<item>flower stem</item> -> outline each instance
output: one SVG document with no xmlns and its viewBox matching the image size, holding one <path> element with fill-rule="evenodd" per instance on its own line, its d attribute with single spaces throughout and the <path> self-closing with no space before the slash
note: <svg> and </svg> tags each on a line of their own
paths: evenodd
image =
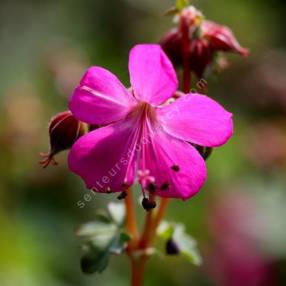
<svg viewBox="0 0 286 286">
<path fill-rule="evenodd" d="M 132 286 L 138 286 L 142 285 L 144 276 L 145 266 L 149 256 L 148 257 L 147 251 L 152 245 L 154 238 L 155 240 L 156 232 L 157 228 L 163 216 L 169 201 L 170 200 L 162 197 L 158 212 L 154 214 L 154 210 L 147 212 L 145 222 L 144 229 L 140 239 L 138 242 L 137 250 L 143 253 L 137 259 L 133 258 L 131 261 L 132 265 Z"/>
<path fill-rule="evenodd" d="M 169 199 L 167 198 L 162 198 L 161 200 L 159 209 L 157 214 L 154 220 L 154 226 L 155 232 L 156 230 L 159 225 L 159 224 L 163 217 L 166 209 L 169 202 Z"/>
<path fill-rule="evenodd" d="M 191 79 L 190 60 L 190 47 L 189 28 L 188 22 L 186 19 L 182 18 L 181 20 L 180 27 L 182 35 L 182 45 L 181 49 L 183 62 L 183 82 L 182 86 L 184 94 L 185 93 L 189 93 L 191 88 Z"/>
<path fill-rule="evenodd" d="M 144 275 L 145 266 L 147 261 L 147 256 L 143 256 L 138 259 L 131 259 L 132 278 L 131 279 L 131 286 L 141 286 L 143 285 Z"/>
<path fill-rule="evenodd" d="M 147 251 L 151 247 L 156 235 L 156 231 L 164 215 L 166 209 L 169 202 L 169 198 L 161 198 L 159 209 L 156 213 L 152 210 L 146 213 L 144 228 L 141 237 L 139 238 L 135 216 L 132 194 L 129 188 L 128 194 L 125 200 L 127 220 L 126 218 L 127 229 L 132 238 L 128 245 L 127 252 L 130 258 L 132 275 L 131 282 L 131 286 L 142 286 L 143 284 L 144 274 L 146 263 L 149 257 Z M 182 43 L 183 72 L 182 84 L 183 92 L 189 94 L 191 87 L 190 53 L 189 27 L 186 21 L 182 19 L 180 28 L 183 36 Z"/>
<path fill-rule="evenodd" d="M 131 188 L 128 188 L 127 193 L 127 195 L 124 200 L 125 204 L 126 212 L 126 227 L 128 232 L 131 237 L 128 248 L 129 248 L 130 251 L 135 245 L 138 240 L 138 232 L 136 220 L 134 205 L 133 201 L 133 197 Z"/>
</svg>

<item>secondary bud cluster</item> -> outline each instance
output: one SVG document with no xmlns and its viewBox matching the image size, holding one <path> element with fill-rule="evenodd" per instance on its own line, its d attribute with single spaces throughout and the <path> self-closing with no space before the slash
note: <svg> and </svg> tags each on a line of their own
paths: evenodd
<svg viewBox="0 0 286 286">
<path fill-rule="evenodd" d="M 188 35 L 189 39 L 187 48 L 189 65 L 192 72 L 199 78 L 203 76 L 207 68 L 212 64 L 217 64 L 215 62 L 220 60 L 216 56 L 218 52 L 228 52 L 237 53 L 243 56 L 248 56 L 248 50 L 241 47 L 232 32 L 228 27 L 220 25 L 211 21 L 205 20 L 200 11 L 192 6 L 189 6 L 179 11 L 175 18 L 175 22 L 177 26 L 163 36 L 160 42 L 163 49 L 172 61 L 175 66 L 183 66 L 185 60 L 183 54 L 184 50 L 185 50 L 182 30 L 186 24 L 188 27 Z"/>
</svg>

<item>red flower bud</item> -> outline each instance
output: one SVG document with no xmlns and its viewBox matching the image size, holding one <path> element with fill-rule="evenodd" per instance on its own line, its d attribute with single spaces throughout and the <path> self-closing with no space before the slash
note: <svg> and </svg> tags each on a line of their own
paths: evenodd
<svg viewBox="0 0 286 286">
<path fill-rule="evenodd" d="M 189 55 L 190 61 L 190 69 L 195 73 L 198 78 L 201 78 L 208 65 L 211 63 L 213 55 L 212 56 L 212 51 L 209 46 L 208 40 L 201 38 L 196 38 L 190 41 L 189 49 L 190 57 Z M 171 61 L 175 66 L 179 66 L 183 64 L 182 49 L 182 34 L 178 29 L 174 29 L 169 32 L 161 39 L 160 44 L 163 49 Z"/>
<path fill-rule="evenodd" d="M 163 36 L 164 37 L 160 40 L 160 44 L 162 48 L 165 52 L 173 64 L 176 66 L 182 65 L 182 52 L 181 54 L 182 37 L 180 31 L 176 28 L 174 28 Z"/>
<path fill-rule="evenodd" d="M 233 34 L 231 30 L 227 27 L 216 23 L 211 21 L 204 21 L 201 26 L 202 36 L 209 40 L 210 47 L 214 50 L 221 51 L 234 52 L 238 53 L 242 56 L 247 56 L 249 53 L 248 49 L 244 48 L 242 48 Z"/>
<path fill-rule="evenodd" d="M 64 150 L 69 149 L 73 145 L 76 140 L 87 132 L 87 125 L 80 121 L 75 118 L 70 111 L 65 111 L 54 116 L 50 121 L 49 127 L 50 147 L 50 151 L 47 153 L 43 153 L 40 155 L 44 158 L 39 162 L 45 169 L 50 163 L 57 164 L 57 163 L 53 157 L 56 154 Z"/>
<path fill-rule="evenodd" d="M 209 48 L 209 44 L 206 40 L 202 38 L 198 38 L 191 41 L 190 46 L 190 68 L 195 74 L 199 79 L 202 78 L 205 71 L 208 66 L 212 62 L 213 56 L 211 49 Z"/>
<path fill-rule="evenodd" d="M 189 31 L 189 54 L 188 59 L 191 71 L 195 73 L 198 78 L 201 78 L 209 65 L 215 60 L 215 53 L 219 51 L 239 53 L 242 56 L 247 56 L 249 52 L 247 48 L 242 48 L 234 36 L 232 32 L 228 27 L 220 25 L 210 21 L 204 20 L 200 14 L 193 9 L 186 8 L 182 10 L 178 16 L 179 22 L 178 27 L 173 29 L 163 36 L 163 38 L 159 41 L 161 46 L 172 62 L 176 66 L 183 66 L 183 36 L 182 27 L 186 27 L 181 24 L 186 24 Z"/>
</svg>

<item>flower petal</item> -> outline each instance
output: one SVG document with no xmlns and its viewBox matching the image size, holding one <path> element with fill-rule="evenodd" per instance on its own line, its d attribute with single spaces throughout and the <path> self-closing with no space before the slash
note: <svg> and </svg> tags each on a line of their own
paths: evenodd
<svg viewBox="0 0 286 286">
<path fill-rule="evenodd" d="M 116 192 L 123 191 L 127 184 L 129 186 L 133 184 L 135 173 L 135 163 L 134 148 L 136 141 L 138 130 L 128 121 L 120 122 L 95 130 L 80 138 L 73 146 L 69 154 L 68 159 L 69 168 L 78 175 L 85 181 L 87 188 L 92 189 L 97 192 Z"/>
<path fill-rule="evenodd" d="M 159 45 L 153 44 L 143 44 L 137 45 L 131 50 L 129 57 L 129 63 L 130 81 L 136 97 L 144 101 L 157 105 L 167 100 L 176 91 L 178 83 L 175 71 L 170 61 Z"/>
<path fill-rule="evenodd" d="M 195 195 L 200 190 L 206 179 L 206 166 L 204 160 L 193 146 L 189 143 L 177 139 L 167 134 L 161 130 L 157 130 L 144 141 L 146 145 L 143 145 L 144 151 L 144 157 L 141 156 L 141 160 L 139 164 L 140 169 L 150 170 L 150 176 L 154 177 L 155 190 L 155 194 L 163 197 L 187 199 Z"/>
<path fill-rule="evenodd" d="M 162 124 L 165 131 L 174 136 L 183 140 L 207 147 L 215 147 L 223 144 L 233 135 L 233 127 L 232 114 L 228 112 L 220 105 L 209 97 L 198 94 L 189 94 L 180 98 L 174 102 L 158 110 L 157 115 Z"/>
<path fill-rule="evenodd" d="M 75 90 L 69 102 L 69 108 L 77 119 L 90 124 L 107 124 L 122 119 L 128 112 L 130 107 L 135 101 L 131 94 L 130 95 L 118 79 L 117 77 L 104 68 L 98 67 L 90 67 L 83 77 L 79 85 Z"/>
</svg>

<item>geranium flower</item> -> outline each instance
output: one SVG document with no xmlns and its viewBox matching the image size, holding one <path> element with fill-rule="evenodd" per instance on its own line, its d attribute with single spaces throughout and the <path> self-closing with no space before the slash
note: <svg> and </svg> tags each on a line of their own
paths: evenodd
<svg viewBox="0 0 286 286">
<path fill-rule="evenodd" d="M 102 67 L 91 67 L 87 71 L 70 99 L 69 107 L 74 116 L 85 123 L 104 126 L 83 136 L 73 145 L 68 158 L 69 168 L 85 181 L 87 188 L 92 189 L 97 192 L 118 192 L 123 191 L 137 179 L 141 185 L 143 190 L 164 197 L 188 199 L 200 190 L 206 179 L 206 164 L 198 152 L 190 143 L 212 147 L 223 145 L 231 137 L 233 128 L 232 115 L 216 102 L 206 96 L 198 94 L 188 94 L 171 103 L 167 103 L 177 89 L 178 85 L 175 71 L 171 63 L 159 45 L 148 44 L 134 46 L 129 55 L 129 66 L 131 89 L 126 89 L 116 76 Z"/>
</svg>

